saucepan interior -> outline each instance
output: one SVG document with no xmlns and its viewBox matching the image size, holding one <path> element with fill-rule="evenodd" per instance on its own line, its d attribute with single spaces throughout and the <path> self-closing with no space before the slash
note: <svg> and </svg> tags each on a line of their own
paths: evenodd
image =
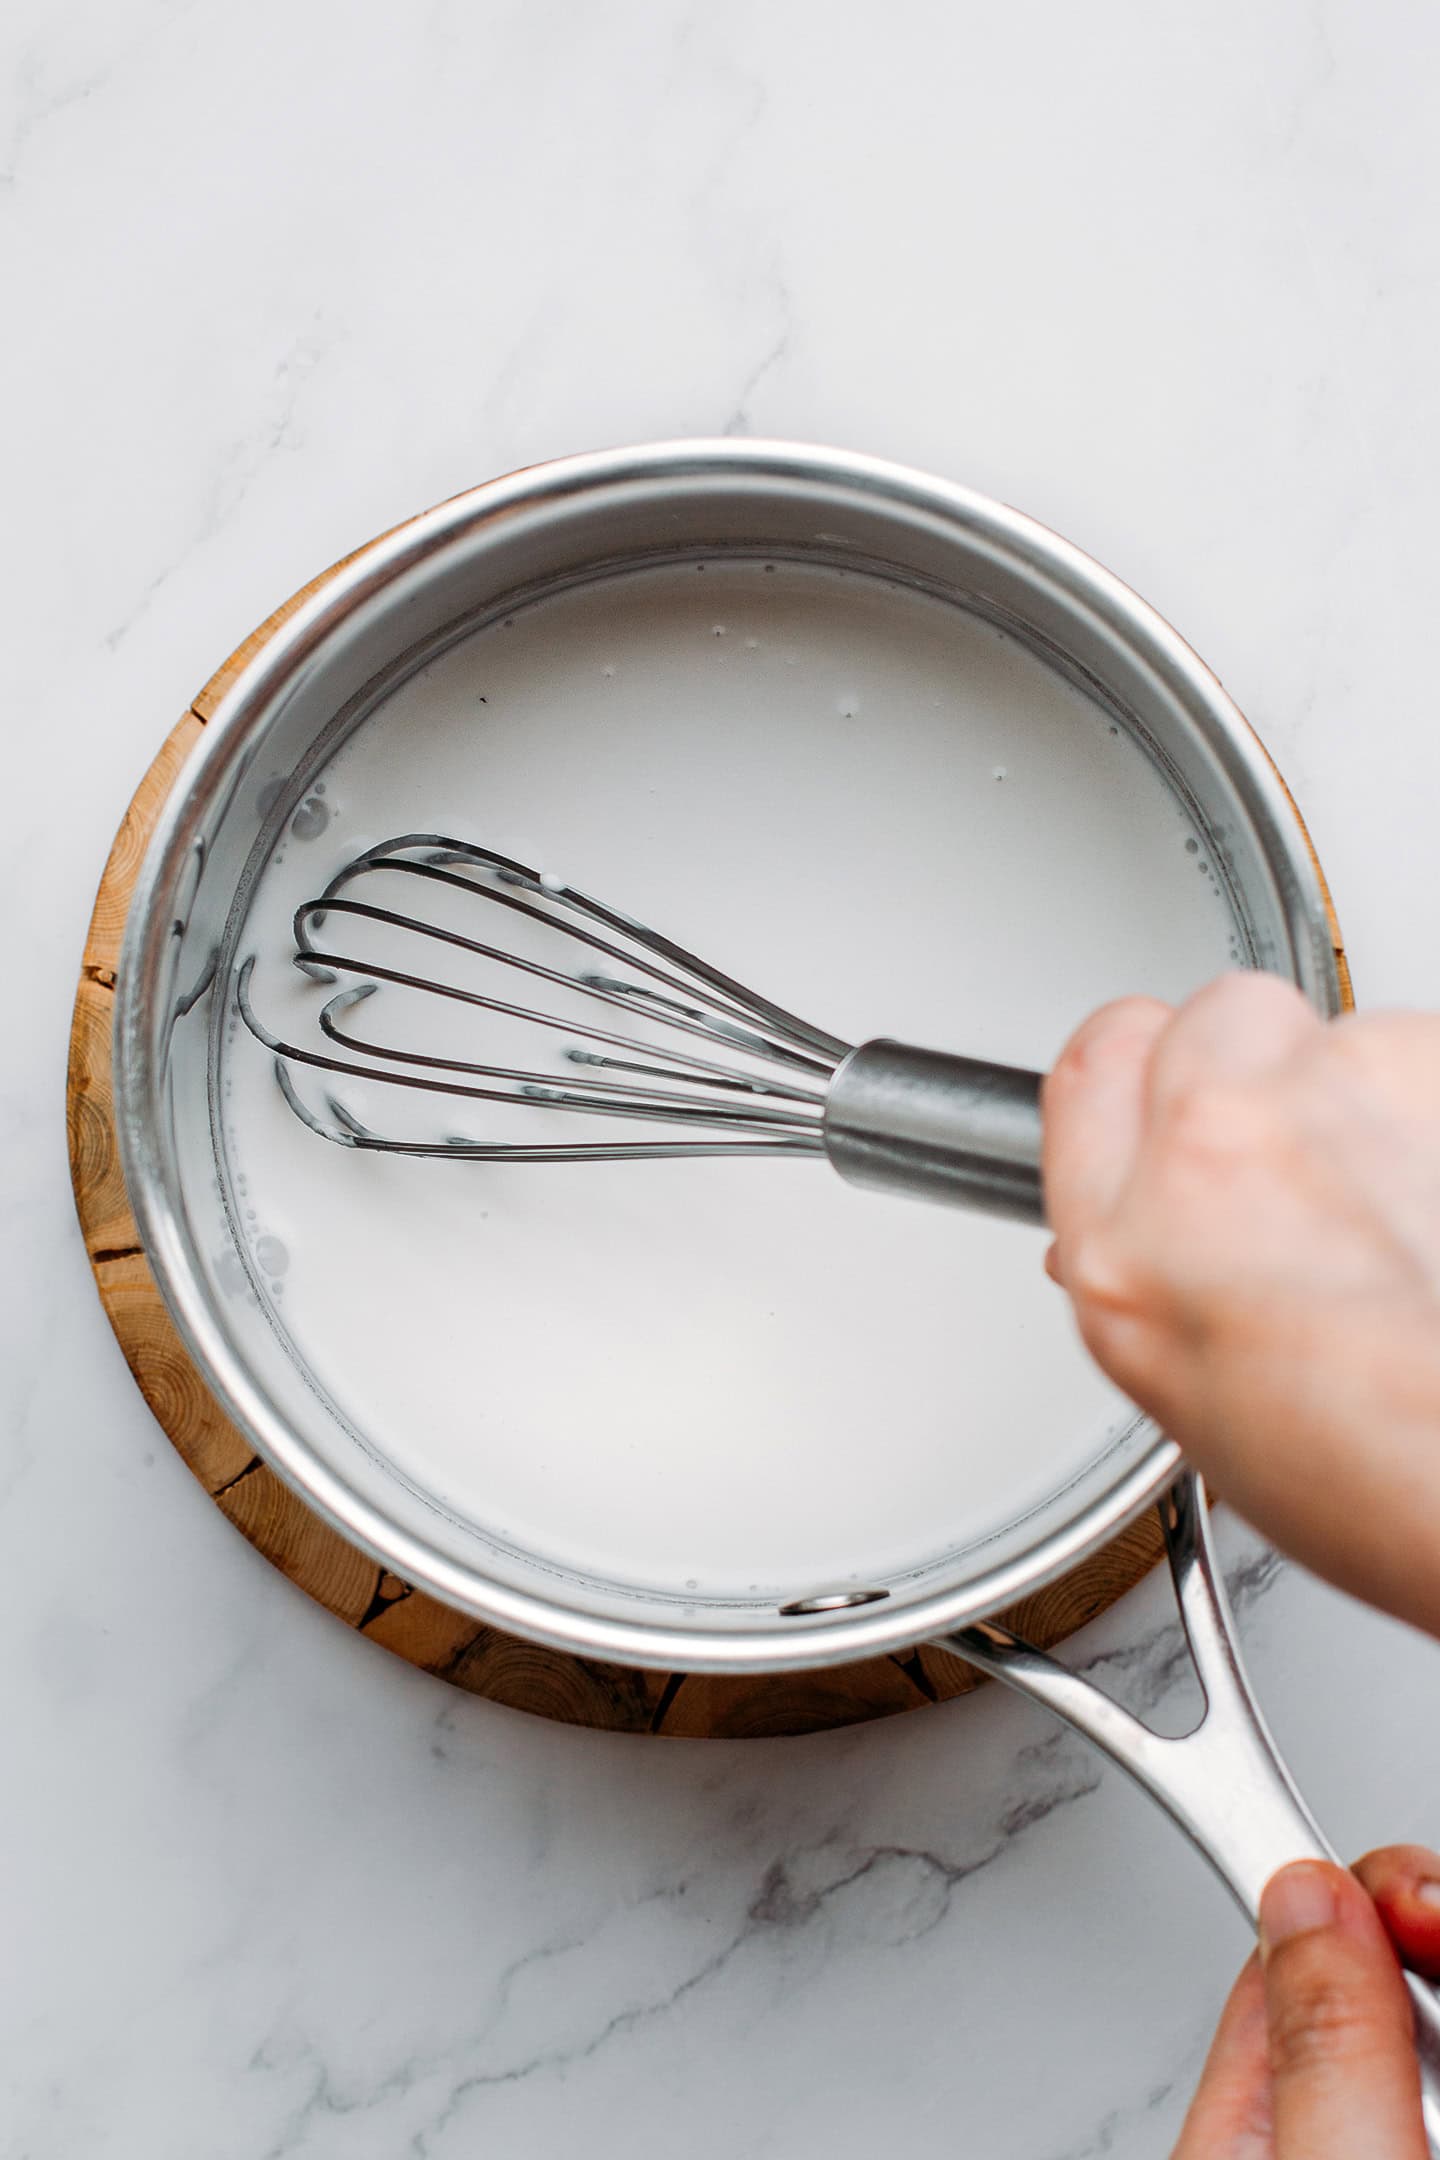
<svg viewBox="0 0 1440 2160">
<path fill-rule="evenodd" d="M 652 1585 L 566 1565 L 457 1507 L 384 1449 L 295 1352 L 277 1302 L 265 1295 L 225 1154 L 220 1069 L 248 910 L 260 870 L 338 748 L 404 683 L 479 628 L 546 596 L 672 562 L 817 564 L 933 597 L 1000 630 L 1074 687 L 1141 749 L 1194 826 L 1232 919 L 1239 958 L 1294 980 L 1323 1013 L 1337 1011 L 1342 993 L 1325 895 L 1299 816 L 1263 750 L 1217 681 L 1154 612 L 1082 554 L 1021 515 L 955 487 L 876 461 L 807 447 L 724 443 L 680 443 L 565 460 L 483 486 L 419 518 L 355 556 L 259 647 L 224 699 L 162 817 L 132 900 L 117 1006 L 116 1093 L 126 1178 L 147 1252 L 180 1331 L 217 1397 L 266 1459 L 336 1527 L 408 1581 L 495 1625 L 568 1650 L 648 1667 L 752 1671 L 837 1663 L 922 1640 L 1009 1604 L 1092 1553 L 1159 1493 L 1176 1465 L 1172 1444 L 1136 1417 L 1059 1485 L 958 1546 L 941 1525 L 914 1563 L 879 1584 L 791 1584 L 789 1596 Z M 876 1434 L 875 1476 L 885 1475 L 884 1434 Z"/>
</svg>

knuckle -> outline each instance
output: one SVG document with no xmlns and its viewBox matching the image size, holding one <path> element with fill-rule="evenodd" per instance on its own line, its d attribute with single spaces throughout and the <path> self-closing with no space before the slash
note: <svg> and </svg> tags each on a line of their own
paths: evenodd
<svg viewBox="0 0 1440 2160">
<path fill-rule="evenodd" d="M 1149 998 L 1133 997 L 1112 1002 L 1091 1015 L 1071 1037 L 1057 1059 L 1052 1075 L 1060 1084 L 1105 1076 L 1127 1069 L 1142 1061 L 1150 1047 L 1158 1016 L 1165 1016 L 1169 1009 Z"/>
<path fill-rule="evenodd" d="M 1132 1393 L 1143 1392 L 1150 1382 L 1156 1353 L 1155 1315 L 1159 1298 L 1146 1269 L 1110 1235 L 1095 1230 L 1082 1236 L 1066 1260 L 1064 1277 L 1084 1342 L 1103 1369 Z"/>
<path fill-rule="evenodd" d="M 1252 1013 L 1262 1010 L 1292 1009 L 1297 1003 L 1297 990 L 1290 981 L 1260 968 L 1239 968 L 1228 971 L 1200 990 L 1190 1002 L 1197 1008 L 1203 1006 Z"/>
<path fill-rule="evenodd" d="M 1340 2063 L 1353 2063 L 1382 2053 L 1395 2042 L 1391 2019 L 1378 2009 L 1373 1992 L 1357 1985 L 1350 1975 L 1326 1970 L 1313 1961 L 1313 1945 L 1301 1939 L 1293 1947 L 1306 1957 L 1286 1960 L 1286 1944 L 1272 1954 L 1268 2037 L 1272 2073 L 1279 2078 L 1300 2078 L 1320 2068 Z"/>
<path fill-rule="evenodd" d="M 1254 1090 L 1208 1076 L 1196 1076 L 1175 1086 L 1165 1106 L 1163 1125 L 1165 1157 L 1170 1169 L 1197 1171 L 1206 1176 L 1229 1169 L 1237 1163 L 1250 1159 L 1266 1140 L 1265 1114 Z"/>
<path fill-rule="evenodd" d="M 1081 1234 L 1066 1257 L 1065 1278 L 1073 1300 L 1097 1318 L 1130 1319 L 1142 1308 L 1145 1301 L 1141 1272 L 1107 1229 L 1092 1229 Z"/>
<path fill-rule="evenodd" d="M 1199 1014 L 1243 1021 L 1248 1028 L 1270 1029 L 1293 1022 L 1297 1016 L 1314 1018 L 1303 993 L 1290 981 L 1260 968 L 1241 968 L 1226 972 L 1198 991 L 1183 1008 L 1185 1015 Z"/>
</svg>

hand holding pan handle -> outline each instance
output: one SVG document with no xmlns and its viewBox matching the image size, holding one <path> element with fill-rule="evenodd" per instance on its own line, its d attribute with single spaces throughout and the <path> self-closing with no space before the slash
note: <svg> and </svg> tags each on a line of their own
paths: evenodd
<svg viewBox="0 0 1440 2160">
<path fill-rule="evenodd" d="M 1206 1707 L 1190 1733 L 1172 1739 L 1156 1733 L 1082 1677 L 993 1622 L 979 1622 L 942 1638 L 939 1645 L 1047 1707 L 1103 1751 L 1164 1809 L 1213 1867 L 1253 1924 L 1264 1885 L 1278 1869 L 1296 1860 L 1337 1858 L 1307 1808 L 1268 1731 L 1243 1668 L 1214 1547 L 1202 1482 L 1186 1471 L 1160 1504 L 1177 1602 Z M 1427 1983 L 1408 1973 L 1421 2075 L 1423 2115 L 1431 2152 L 1440 2155 L 1440 1999 Z"/>
</svg>

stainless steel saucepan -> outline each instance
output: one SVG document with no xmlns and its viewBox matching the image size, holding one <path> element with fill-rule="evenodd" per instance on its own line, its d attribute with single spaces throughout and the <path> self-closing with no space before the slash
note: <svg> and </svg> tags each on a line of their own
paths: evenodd
<svg viewBox="0 0 1440 2160">
<path fill-rule="evenodd" d="M 1140 746 L 1192 820 L 1224 885 L 1249 963 L 1293 980 L 1325 1016 L 1341 1009 L 1343 988 L 1325 892 L 1298 813 L 1263 749 L 1216 679 L 1155 612 L 1082 553 L 1023 516 L 960 488 L 875 460 L 806 446 L 725 442 L 681 442 L 562 460 L 479 487 L 420 517 L 356 555 L 261 645 L 225 697 L 162 815 L 132 900 L 117 996 L 115 1086 L 125 1177 L 148 1257 L 180 1332 L 218 1399 L 268 1462 L 342 1533 L 410 1583 L 500 1628 L 597 1659 L 668 1670 L 758 1672 L 835 1664 L 932 1642 L 1040 1701 L 1092 1740 L 1165 1807 L 1253 1918 L 1264 1881 L 1287 1860 L 1331 1853 L 1273 1746 L 1243 1673 L 1208 1530 L 1203 1492 L 1163 1433 L 1139 1421 L 1079 1475 L 986 1538 L 873 1593 L 769 1604 L 741 1598 L 694 1603 L 568 1572 L 466 1520 L 398 1470 L 316 1385 L 263 1300 L 224 1297 L 215 1259 L 242 1246 L 223 1147 L 216 1078 L 248 898 L 277 831 L 340 742 L 398 683 L 478 625 L 541 592 L 646 563 L 724 555 L 835 564 L 935 594 L 1005 630 L 1097 702 Z M 1181 1614 L 1205 1696 L 1205 1715 L 1185 1738 L 1159 1737 L 1092 1686 L 988 1618 L 1077 1564 L 1151 1504 L 1161 1509 Z M 1428 1987 L 1411 1980 L 1431 2142 L 1440 2152 L 1440 2008 Z"/>
</svg>

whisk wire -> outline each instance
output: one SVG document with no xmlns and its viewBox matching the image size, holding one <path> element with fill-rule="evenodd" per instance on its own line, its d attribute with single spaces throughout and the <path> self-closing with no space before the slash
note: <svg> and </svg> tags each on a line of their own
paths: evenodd
<svg viewBox="0 0 1440 2160">
<path fill-rule="evenodd" d="M 341 1046 L 389 1061 L 512 1081 L 549 1089 L 555 1085 L 551 1076 L 514 1067 L 488 1064 L 383 1044 L 342 1029 L 338 1016 L 372 993 L 373 985 L 364 983 L 329 1000 L 319 1015 L 319 1026 L 327 1038 Z M 753 1081 L 720 1065 L 673 1053 L 690 1071 L 649 1067 L 572 1050 L 565 1053 L 572 1061 L 651 1074 L 657 1078 L 803 1103 L 817 1111 L 823 1107 L 824 1093 L 775 1081 Z M 523 1018 L 541 1020 L 597 1040 L 630 1047 L 626 1038 L 540 1015 L 489 1000 L 477 1000 L 487 1006 Z M 603 1092 L 650 1101 L 658 1099 L 659 1091 L 634 1088 L 627 1083 L 594 1081 L 588 1085 Z M 679 1095 L 668 1098 L 680 1103 L 696 1098 Z"/>
<path fill-rule="evenodd" d="M 375 922 L 450 946 L 633 1014 L 643 993 L 642 986 L 608 985 L 607 979 L 576 976 L 431 923 L 369 903 L 323 896 L 319 901 L 303 903 L 293 916 L 298 955 L 308 972 L 354 973 L 537 1023 L 624 1045 L 629 1038 L 604 1034 L 558 1015 L 534 1011 L 462 986 L 394 969 L 369 958 L 358 958 L 320 949 L 304 934 L 307 921 L 335 912 Z M 664 1014 L 666 1024 L 683 1032 L 753 1052 L 826 1078 L 834 1066 L 754 1032 L 714 1024 L 702 1011 L 677 1007 Z M 571 934 L 567 925 L 557 924 L 564 934 Z"/>
<path fill-rule="evenodd" d="M 479 1101 L 579 1109 L 658 1122 L 738 1129 L 747 1140 L 706 1144 L 624 1143 L 609 1147 L 565 1144 L 480 1143 L 458 1138 L 434 1142 L 404 1142 L 369 1132 L 332 1095 L 326 1105 L 346 1131 L 344 1143 L 418 1155 L 468 1154 L 476 1159 L 611 1159 L 634 1153 L 655 1156 L 764 1152 L 816 1152 L 822 1149 L 818 1115 L 778 1110 L 759 1113 L 724 1103 L 700 1104 L 644 1092 L 631 1104 L 558 1089 L 544 1074 L 494 1069 L 522 1085 L 494 1088 L 371 1067 L 285 1040 L 268 1028 L 255 1011 L 250 995 L 254 955 L 241 964 L 236 986 L 237 1005 L 248 1030 L 275 1056 L 277 1077 L 288 1104 L 310 1128 L 332 1139 L 341 1138 L 306 1111 L 286 1067 L 290 1064 L 433 1095 Z"/>
<path fill-rule="evenodd" d="M 849 1044 L 758 994 L 668 937 L 558 878 L 545 875 L 503 854 L 441 835 L 411 834 L 380 843 L 356 857 L 329 882 L 319 906 L 356 878 L 384 868 L 449 885 L 522 914 L 631 966 L 635 956 L 515 894 L 459 876 L 445 866 L 456 863 L 492 873 L 499 881 L 522 888 L 539 899 L 597 922 L 637 944 L 646 957 L 641 964 L 652 978 L 693 997 L 698 983 L 743 1026 L 759 1025 L 828 1061 L 831 1066 L 848 1052 Z M 692 984 L 678 981 L 655 963 L 657 957 L 694 979 Z M 409 851 L 424 853 L 425 861 L 409 860 Z M 304 953 L 306 940 L 297 933 L 297 944 Z"/>
<path fill-rule="evenodd" d="M 363 851 L 294 912 L 295 966 L 320 982 L 359 978 L 327 1000 L 318 1018 L 325 1046 L 309 1046 L 276 1036 L 260 1019 L 252 1002 L 253 955 L 240 968 L 235 995 L 245 1026 L 272 1052 L 285 1100 L 308 1127 L 343 1145 L 403 1154 L 527 1161 L 822 1152 L 825 1089 L 849 1046 L 749 989 L 636 919 L 504 855 L 436 834 L 409 834 Z M 290 1068 L 302 1065 L 324 1074 L 401 1087 L 427 1095 L 677 1126 L 712 1138 L 579 1142 L 478 1141 L 464 1136 L 409 1140 L 374 1131 L 332 1093 L 324 1097 L 330 1123 L 302 1102 Z M 572 1037 L 563 1055 L 587 1074 L 570 1083 L 551 1073 L 384 1041 L 355 1031 L 348 1016 L 383 984 Z M 333 948 L 321 933 L 330 917 L 513 970 L 535 983 L 688 1041 L 643 1039 L 395 964 L 395 954 L 372 958 Z M 490 902 L 626 972 L 573 972 L 419 915 L 350 895 L 347 888 L 382 871 L 423 881 L 432 889 Z M 703 1055 L 696 1043 L 724 1050 L 726 1058 Z"/>
</svg>

